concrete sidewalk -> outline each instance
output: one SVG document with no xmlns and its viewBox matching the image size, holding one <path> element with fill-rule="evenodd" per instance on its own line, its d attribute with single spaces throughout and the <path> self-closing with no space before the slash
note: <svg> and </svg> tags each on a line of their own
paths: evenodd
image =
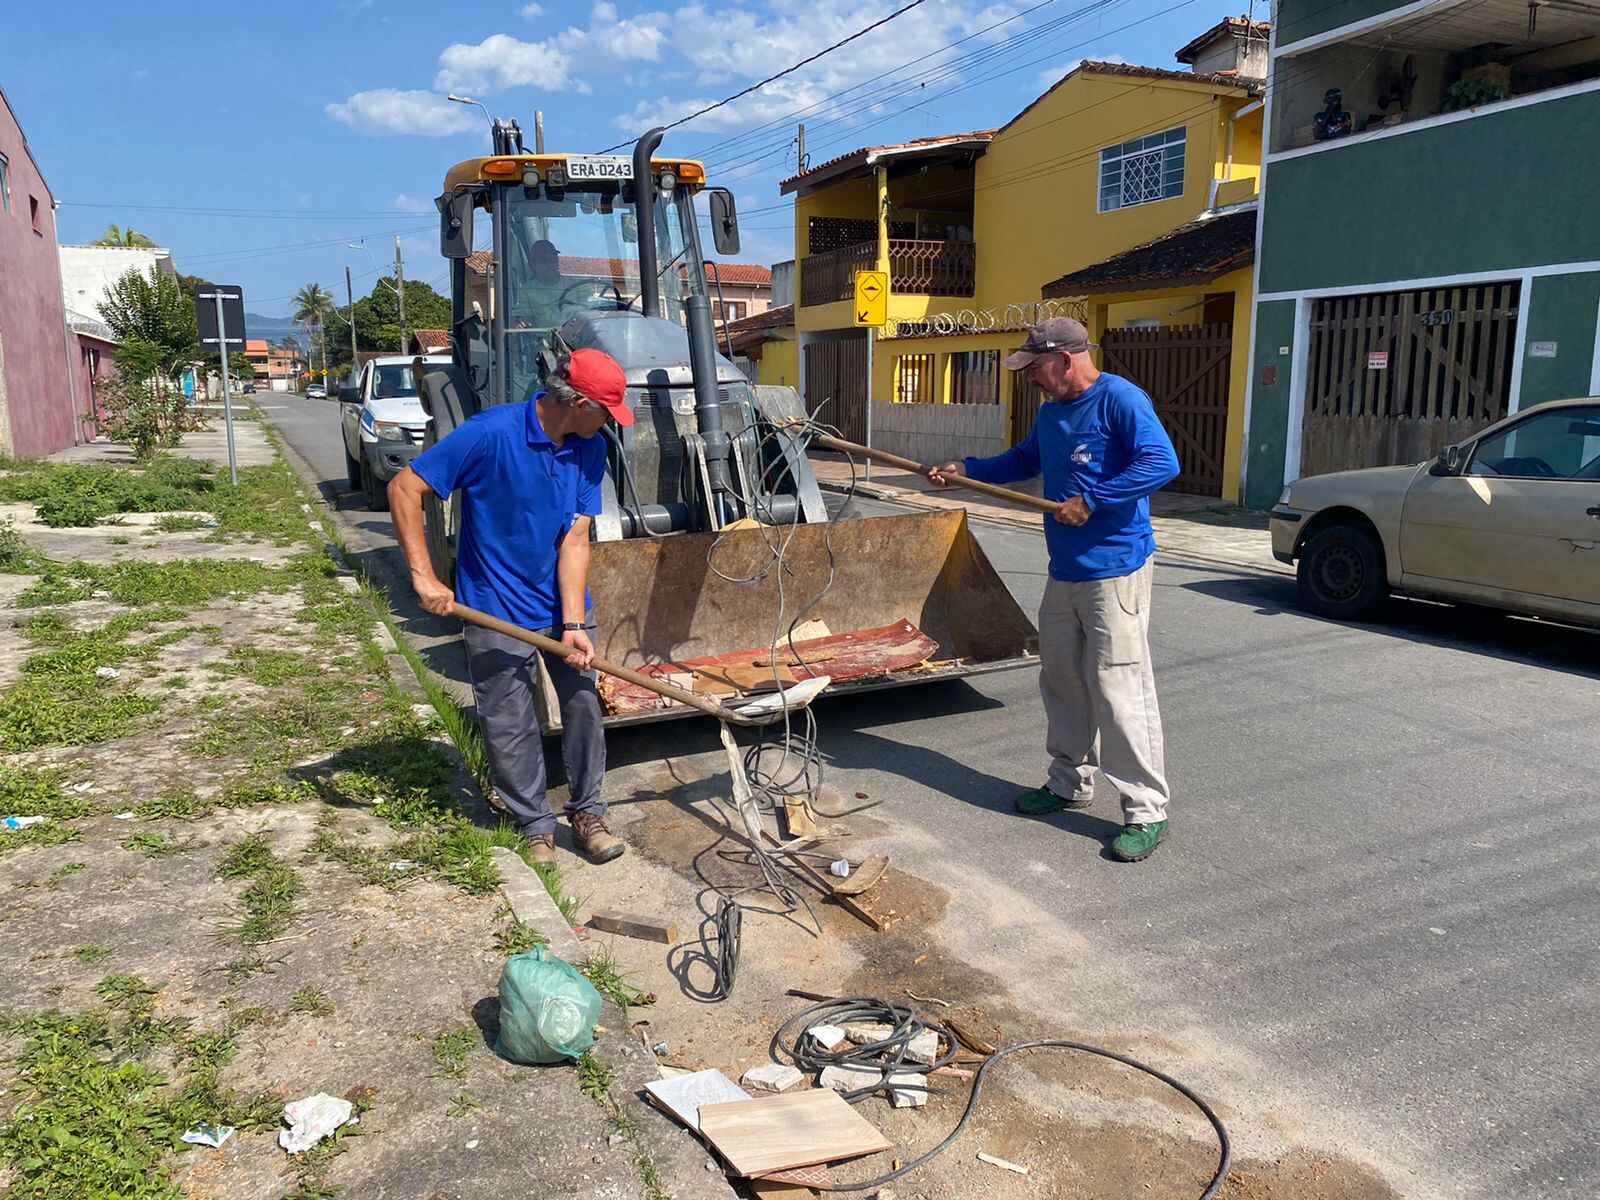
<svg viewBox="0 0 1600 1200">
<path fill-rule="evenodd" d="M 1294 570 L 1272 558 L 1266 515 L 1248 511 L 1216 498 L 1161 492 L 1151 498 L 1152 518 L 1158 546 L 1163 554 L 1290 575 Z M 965 508 L 970 518 L 1040 531 L 1044 516 L 1018 503 L 992 499 L 961 488 L 939 489 L 924 477 L 907 471 L 873 465 L 870 480 L 863 477 L 862 464 L 855 465 L 854 493 L 878 500 L 927 509 Z M 821 487 L 840 494 L 851 490 L 851 464 L 839 455 L 812 453 L 810 460 Z M 1017 491 L 1039 496 L 1041 482 L 1033 480 L 1014 486 Z"/>
</svg>

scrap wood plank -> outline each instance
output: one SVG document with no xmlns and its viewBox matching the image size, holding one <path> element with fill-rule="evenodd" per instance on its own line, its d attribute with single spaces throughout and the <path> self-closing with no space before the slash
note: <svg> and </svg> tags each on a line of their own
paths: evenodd
<svg viewBox="0 0 1600 1200">
<path fill-rule="evenodd" d="M 832 885 L 833 894 L 852 896 L 858 895 L 874 886 L 884 874 L 889 864 L 888 855 L 875 854 L 870 856 L 852 870 L 849 876 Z"/>
<path fill-rule="evenodd" d="M 759 1200 L 812 1200 L 816 1200 L 818 1194 L 808 1186 L 760 1178 L 752 1178 L 749 1183 L 753 1195 Z"/>
<path fill-rule="evenodd" d="M 706 1104 L 699 1109 L 700 1132 L 739 1176 L 750 1176 L 891 1150 L 891 1144 L 834 1090 L 819 1088 L 733 1103 Z"/>
<path fill-rule="evenodd" d="M 648 916 L 613 910 L 595 910 L 586 923 L 589 928 L 639 939 L 673 945 L 679 941 L 678 929 L 675 923 L 661 923 Z"/>
</svg>

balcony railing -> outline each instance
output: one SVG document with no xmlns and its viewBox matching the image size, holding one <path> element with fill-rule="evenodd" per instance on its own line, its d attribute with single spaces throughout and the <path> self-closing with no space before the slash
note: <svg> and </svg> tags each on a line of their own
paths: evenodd
<svg viewBox="0 0 1600 1200">
<path fill-rule="evenodd" d="M 975 295 L 976 243 L 918 239 L 889 239 L 891 292 L 898 294 L 969 297 Z M 875 242 L 863 242 L 801 259 L 801 306 L 819 305 L 853 298 L 855 272 L 875 268 L 878 250 Z"/>
</svg>

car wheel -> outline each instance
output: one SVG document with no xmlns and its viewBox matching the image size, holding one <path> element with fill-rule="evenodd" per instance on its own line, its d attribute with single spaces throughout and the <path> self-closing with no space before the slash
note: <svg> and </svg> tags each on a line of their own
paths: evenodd
<svg viewBox="0 0 1600 1200">
<path fill-rule="evenodd" d="M 1336 525 L 1314 534 L 1305 545 L 1297 567 L 1298 594 L 1301 604 L 1314 613 L 1339 620 L 1357 620 L 1374 613 L 1387 592 L 1382 550 L 1376 538 L 1358 525 Z"/>
<path fill-rule="evenodd" d="M 362 476 L 363 488 L 368 507 L 372 512 L 388 512 L 389 506 L 386 485 L 373 474 L 370 468 L 363 464 Z"/>
<path fill-rule="evenodd" d="M 347 480 L 350 491 L 362 491 L 364 486 L 362 464 L 360 460 L 350 455 L 346 448 Z"/>
</svg>

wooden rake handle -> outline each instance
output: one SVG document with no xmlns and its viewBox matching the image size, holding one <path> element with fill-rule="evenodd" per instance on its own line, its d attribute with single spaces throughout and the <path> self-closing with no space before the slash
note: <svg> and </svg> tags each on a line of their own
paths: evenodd
<svg viewBox="0 0 1600 1200">
<path fill-rule="evenodd" d="M 698 694 L 664 682 L 657 678 L 596 656 L 592 666 L 602 673 L 632 683 L 658 695 L 689 706 L 717 719 L 742 724 L 757 724 Z M 576 652 L 561 642 L 456 602 L 452 613 L 464 621 L 518 640 L 565 659 Z"/>
<path fill-rule="evenodd" d="M 913 460 L 828 435 L 816 435 L 811 442 L 815 446 L 869 459 L 876 462 L 926 476 L 928 467 Z M 1059 507 L 1058 503 L 1019 491 L 971 479 L 964 476 L 947 476 L 952 484 L 998 499 L 1014 502 L 1043 513 L 1054 514 Z"/>
</svg>

